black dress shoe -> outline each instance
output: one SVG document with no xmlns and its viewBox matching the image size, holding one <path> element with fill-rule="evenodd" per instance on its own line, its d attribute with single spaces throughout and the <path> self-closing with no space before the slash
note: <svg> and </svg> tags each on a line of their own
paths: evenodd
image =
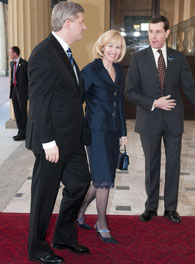
<svg viewBox="0 0 195 264">
<path fill-rule="evenodd" d="M 67 249 L 75 253 L 81 253 L 79 254 L 89 253 L 89 249 L 87 247 L 80 245 L 77 244 L 73 245 L 65 245 L 55 244 L 55 242 L 52 246 L 57 249 L 63 250 L 61 249 Z"/>
<path fill-rule="evenodd" d="M 177 223 L 181 222 L 181 219 L 179 215 L 176 211 L 165 211 L 164 214 L 164 216 L 168 218 L 171 222 L 176 222 Z"/>
<path fill-rule="evenodd" d="M 20 130 L 19 130 L 17 135 L 13 136 L 13 139 L 16 138 L 22 133 L 25 134 Z"/>
<path fill-rule="evenodd" d="M 157 216 L 157 212 L 155 211 L 145 210 L 143 214 L 140 215 L 140 219 L 142 222 L 146 222 L 152 219 L 153 216 Z"/>
<path fill-rule="evenodd" d="M 32 257 L 28 258 L 32 261 L 40 263 L 56 264 L 57 263 L 64 263 L 64 259 L 62 257 L 58 256 L 53 253 L 54 254 L 50 254 L 46 256 L 38 258 L 30 258 Z"/>
<path fill-rule="evenodd" d="M 23 135 L 19 135 L 12 138 L 16 141 L 18 141 L 25 140 L 25 136 Z"/>
</svg>

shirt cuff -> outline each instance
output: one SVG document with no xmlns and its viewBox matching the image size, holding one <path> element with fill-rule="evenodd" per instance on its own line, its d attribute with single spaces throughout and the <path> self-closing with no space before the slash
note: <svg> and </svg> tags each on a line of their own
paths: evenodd
<svg viewBox="0 0 195 264">
<path fill-rule="evenodd" d="M 154 102 L 153 102 L 151 110 L 152 111 L 155 109 Z"/>
<path fill-rule="evenodd" d="M 56 144 L 55 140 L 47 143 L 43 143 L 42 145 L 44 150 L 49 149 L 56 146 Z"/>
</svg>

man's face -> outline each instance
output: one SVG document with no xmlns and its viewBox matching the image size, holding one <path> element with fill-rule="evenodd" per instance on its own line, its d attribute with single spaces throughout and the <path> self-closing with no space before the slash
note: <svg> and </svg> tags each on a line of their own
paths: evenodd
<svg viewBox="0 0 195 264">
<path fill-rule="evenodd" d="M 84 32 L 87 28 L 85 24 L 84 25 L 84 20 L 83 13 L 79 13 L 78 12 L 77 17 L 74 21 L 70 21 L 70 31 L 72 42 L 74 42 L 80 40 L 82 37 Z"/>
<path fill-rule="evenodd" d="M 15 57 L 14 53 L 11 47 L 9 50 L 8 56 L 9 54 L 9 56 L 12 61 Z"/>
<path fill-rule="evenodd" d="M 148 34 L 149 40 L 151 47 L 157 49 L 161 49 L 164 45 L 168 36 L 169 36 L 170 30 L 165 31 L 164 28 L 164 23 L 162 22 L 158 22 L 160 23 L 154 23 L 156 24 L 150 23 L 149 28 Z"/>
</svg>

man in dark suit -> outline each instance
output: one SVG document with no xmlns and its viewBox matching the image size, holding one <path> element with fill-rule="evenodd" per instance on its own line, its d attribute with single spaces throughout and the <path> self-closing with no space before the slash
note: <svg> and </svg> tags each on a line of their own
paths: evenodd
<svg viewBox="0 0 195 264">
<path fill-rule="evenodd" d="M 88 253 L 89 249 L 77 243 L 77 236 L 75 226 L 75 220 L 90 183 L 90 177 L 84 144 L 83 138 L 87 140 L 84 129 L 84 120 L 82 104 L 82 89 L 79 69 L 73 58 L 69 47 L 72 43 L 81 39 L 83 34 L 86 29 L 83 16 L 84 9 L 79 4 L 67 1 L 62 1 L 55 6 L 52 12 L 51 22 L 53 30 L 51 34 L 34 49 L 29 60 L 29 100 L 30 104 L 26 138 L 26 146 L 34 152 L 36 158 L 33 173 L 31 195 L 31 209 L 29 235 L 29 257 L 31 260 L 43 263 L 60 263 L 65 260 L 59 256 L 55 255 L 49 244 L 45 240 L 49 222 L 54 206 L 59 187 L 60 181 L 64 184 L 63 195 L 54 234 L 52 246 L 58 249 L 68 249 L 77 253 Z"/>
<path fill-rule="evenodd" d="M 161 146 L 161 140 L 163 139 L 165 148 L 166 162 L 164 198 L 165 209 L 164 214 L 171 222 L 180 222 L 181 218 L 176 211 L 177 205 L 179 181 L 181 144 L 183 129 L 183 105 L 179 90 L 180 86 L 191 103 L 195 106 L 195 84 L 184 54 L 180 52 L 167 47 L 166 40 L 170 32 L 168 19 L 163 16 L 156 16 L 151 19 L 149 26 L 149 37 L 150 47 L 133 55 L 131 58 L 129 69 L 127 75 L 125 92 L 127 100 L 137 104 L 135 131 L 140 134 L 143 149 L 145 156 L 145 185 L 147 196 L 144 213 L 140 216 L 140 220 L 145 222 L 152 219 L 152 217 L 157 215 L 157 211 L 159 198 L 160 172 Z"/>
<path fill-rule="evenodd" d="M 18 129 L 18 133 L 17 135 L 12 138 L 17 141 L 26 139 L 25 138 L 27 119 L 27 107 L 28 89 L 27 68 L 27 61 L 21 58 L 20 55 L 20 49 L 16 46 L 14 46 L 9 49 L 9 56 L 12 61 L 10 65 L 11 67 L 11 72 L 10 93 L 10 97 L 12 100 L 14 112 Z"/>
</svg>

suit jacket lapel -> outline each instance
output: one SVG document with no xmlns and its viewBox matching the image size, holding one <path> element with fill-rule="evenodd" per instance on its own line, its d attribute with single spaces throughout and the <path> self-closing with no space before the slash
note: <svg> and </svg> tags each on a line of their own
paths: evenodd
<svg viewBox="0 0 195 264">
<path fill-rule="evenodd" d="M 120 79 L 121 75 L 119 73 L 119 69 L 117 65 L 118 64 L 113 64 L 113 65 L 115 69 L 116 75 L 115 80 L 115 84 L 119 83 L 119 84 L 123 81 L 121 80 Z"/>
<path fill-rule="evenodd" d="M 17 66 L 16 73 L 19 71 L 22 63 L 22 59 L 20 57 L 20 59 Z"/>
<path fill-rule="evenodd" d="M 14 65 L 14 61 L 11 61 L 11 82 L 13 82 L 13 71 Z"/>
<path fill-rule="evenodd" d="M 105 68 L 104 67 L 101 59 L 97 60 L 97 61 L 99 65 L 97 66 L 101 67 L 98 69 L 100 69 L 98 75 L 98 77 L 104 81 L 105 82 L 112 86 L 114 86 L 114 83 L 109 75 L 109 74 Z M 116 74 L 117 76 L 117 71 L 115 66 Z"/>
<path fill-rule="evenodd" d="M 170 72 L 174 72 L 174 66 L 173 68 L 174 64 L 174 61 L 175 59 L 173 55 L 171 55 L 171 49 L 167 47 L 167 68 L 166 73 L 165 84 L 165 88 L 168 81 L 170 73 Z"/>
<path fill-rule="evenodd" d="M 77 87 L 78 87 L 78 83 L 76 78 L 75 73 L 71 64 L 70 63 L 69 59 L 62 47 L 55 37 L 51 34 L 50 34 L 48 38 L 51 40 L 54 46 L 57 51 L 57 54 L 58 52 L 60 58 L 63 62 L 66 67 L 69 71 L 73 78 L 75 82 Z M 78 69 L 78 66 L 77 67 Z"/>
<path fill-rule="evenodd" d="M 74 61 L 74 62 L 76 69 L 79 82 L 79 85 L 77 81 L 77 83 L 78 89 L 79 87 L 79 92 L 82 98 L 83 94 L 82 79 L 81 77 L 80 70 L 75 60 Z"/>
<path fill-rule="evenodd" d="M 152 49 L 150 46 L 149 48 L 145 50 L 145 59 L 153 74 L 155 78 L 158 82 L 160 82 L 158 74 L 158 70 L 157 69 L 155 60 L 154 55 L 152 51 Z"/>
</svg>

